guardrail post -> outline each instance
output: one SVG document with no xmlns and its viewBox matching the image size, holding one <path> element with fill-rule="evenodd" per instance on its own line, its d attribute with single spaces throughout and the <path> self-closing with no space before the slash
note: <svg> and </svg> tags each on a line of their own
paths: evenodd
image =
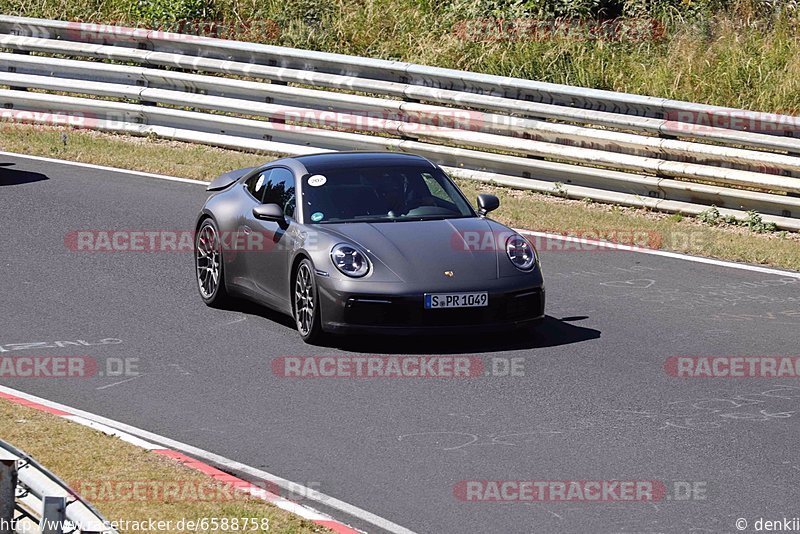
<svg viewBox="0 0 800 534">
<path fill-rule="evenodd" d="M 0 534 L 13 534 L 12 521 L 14 519 L 15 501 L 16 497 L 15 494 L 17 483 L 17 458 L 14 456 L 4 451 L 0 451 Z"/>
<path fill-rule="evenodd" d="M 42 514 L 40 524 L 40 528 L 41 534 L 63 534 L 64 523 L 66 520 L 66 498 L 62 497 L 44 496 L 42 500 Z"/>
</svg>

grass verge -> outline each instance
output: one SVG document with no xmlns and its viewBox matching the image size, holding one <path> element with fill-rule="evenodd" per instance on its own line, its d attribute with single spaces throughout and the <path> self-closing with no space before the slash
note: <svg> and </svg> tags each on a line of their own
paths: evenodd
<svg viewBox="0 0 800 534">
<path fill-rule="evenodd" d="M 569 200 L 557 196 L 493 186 L 465 180 L 458 180 L 460 186 L 472 200 L 480 192 L 490 192 L 501 197 L 501 208 L 492 216 L 510 226 L 582 236 L 592 235 L 609 241 L 626 243 L 632 233 L 645 233 L 650 237 L 646 243 L 633 242 L 638 245 L 735 261 L 800 270 L 800 234 L 787 232 L 756 233 L 746 228 L 717 221 L 712 227 L 696 218 L 665 214 L 642 209 L 611 206 L 587 201 Z M 140 138 L 87 131 L 15 124 L 5 129 L 0 141 L 0 150 L 83 162 L 204 180 L 208 180 L 231 169 L 257 165 L 276 156 L 246 153 L 229 150 L 150 138 Z"/>
<path fill-rule="evenodd" d="M 240 493 L 229 499 L 231 492 L 208 477 L 169 459 L 126 443 L 118 439 L 50 414 L 0 399 L 0 438 L 25 451 L 89 500 L 110 521 L 147 522 L 151 519 L 155 521 L 172 521 L 172 527 L 158 532 L 193 532 L 206 534 L 231 532 L 233 528 L 179 529 L 178 524 L 182 519 L 200 522 L 204 518 L 258 520 L 259 532 L 294 534 L 327 533 L 331 531 L 283 511 L 268 503 Z M 140 529 L 128 524 L 130 529 L 119 529 L 123 533 L 148 532 L 148 528 Z M 263 519 L 268 520 L 268 529 L 260 529 Z M 132 491 L 129 485 L 136 484 L 140 490 Z M 91 488 L 91 496 L 79 488 Z"/>
</svg>

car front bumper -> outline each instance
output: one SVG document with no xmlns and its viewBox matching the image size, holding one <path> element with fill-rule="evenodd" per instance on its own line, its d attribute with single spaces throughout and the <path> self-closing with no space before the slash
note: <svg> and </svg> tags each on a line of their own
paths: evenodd
<svg viewBox="0 0 800 534">
<path fill-rule="evenodd" d="M 484 307 L 435 309 L 424 309 L 424 293 L 396 295 L 342 292 L 329 289 L 323 290 L 322 307 L 322 326 L 325 331 L 336 333 L 362 332 L 367 333 L 405 335 L 433 333 L 475 333 L 527 327 L 539 322 L 544 318 L 545 290 L 542 285 L 502 291 L 489 291 L 489 305 Z"/>
</svg>

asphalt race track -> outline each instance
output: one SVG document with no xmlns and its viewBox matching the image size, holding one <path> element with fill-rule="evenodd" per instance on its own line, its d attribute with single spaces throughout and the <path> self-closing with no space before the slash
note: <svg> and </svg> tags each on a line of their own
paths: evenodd
<svg viewBox="0 0 800 534">
<path fill-rule="evenodd" d="M 534 335 L 420 339 L 340 339 L 330 347 L 310 347 L 301 341 L 289 320 L 246 303 L 227 311 L 203 306 L 195 287 L 191 252 L 78 252 L 65 245 L 66 235 L 77 230 L 191 230 L 206 193 L 201 186 L 2 156 L 0 163 L 1 355 L 86 355 L 98 360 L 138 358 L 140 376 L 48 379 L 2 379 L 2 384 L 170 437 L 315 488 L 420 533 L 575 533 L 736 532 L 736 519 L 797 517 L 800 498 L 800 426 L 800 382 L 795 378 L 675 378 L 664 371 L 670 356 L 797 355 L 800 338 L 800 279 L 621 251 L 542 251 L 548 301 L 547 320 Z M 523 358 L 525 375 L 448 379 L 293 379 L 273 375 L 271 361 L 284 355 L 455 354 L 481 357 L 490 369 L 494 358 Z M 471 480 L 600 481 L 604 480 L 661 481 L 668 494 L 659 502 L 466 502 L 453 495 L 458 482 Z M 51 348 L 9 349 L 11 343 L 48 342 Z M 97 342 L 112 339 L 122 342 L 54 347 L 54 341 Z M 340 514 L 338 518 L 374 532 L 369 526 Z M 685 499 L 674 487 L 698 489 Z"/>
</svg>

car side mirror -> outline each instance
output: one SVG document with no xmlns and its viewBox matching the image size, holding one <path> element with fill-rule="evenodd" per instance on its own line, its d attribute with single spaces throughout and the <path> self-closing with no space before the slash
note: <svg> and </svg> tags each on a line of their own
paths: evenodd
<svg viewBox="0 0 800 534">
<path fill-rule="evenodd" d="M 254 207 L 252 211 L 253 214 L 257 219 L 275 221 L 279 222 L 285 220 L 283 209 L 277 204 L 271 203 L 269 204 L 262 204 Z"/>
<path fill-rule="evenodd" d="M 497 196 L 489 194 L 479 194 L 477 198 L 479 209 L 480 214 L 485 216 L 488 213 L 498 208 L 500 203 L 499 199 Z"/>
</svg>

